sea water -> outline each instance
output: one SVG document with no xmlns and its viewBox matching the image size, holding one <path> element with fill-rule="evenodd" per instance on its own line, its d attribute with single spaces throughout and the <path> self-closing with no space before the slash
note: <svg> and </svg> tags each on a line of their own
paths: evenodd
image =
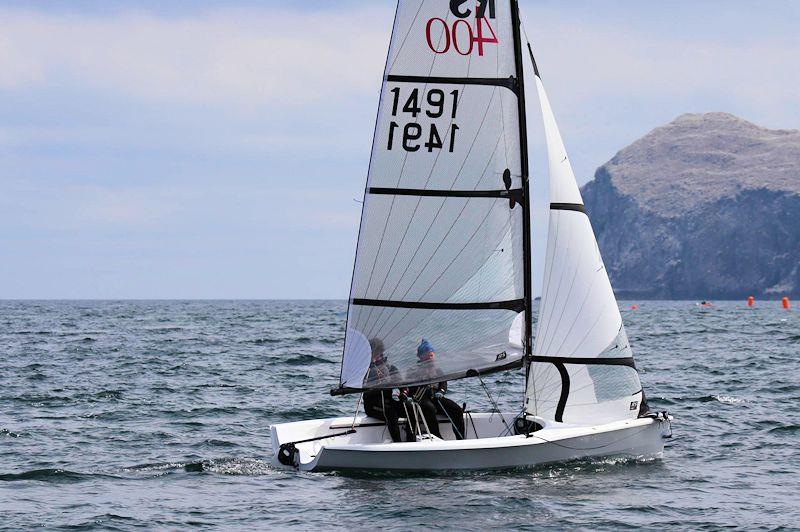
<svg viewBox="0 0 800 532">
<path fill-rule="evenodd" d="M 342 301 L 0 301 L 0 528 L 114 529 L 206 527 L 213 528 L 455 528 L 481 530 L 489 527 L 617 529 L 631 527 L 714 529 L 725 526 L 772 529 L 800 524 L 800 312 L 782 310 L 778 302 L 759 302 L 750 310 L 743 301 L 719 303 L 702 310 L 692 302 L 638 302 L 638 310 L 620 304 L 651 408 L 674 413 L 674 438 L 668 441 L 662 460 L 587 460 L 517 471 L 428 474 L 306 473 L 272 468 L 269 424 L 353 413 L 356 396 L 330 398 L 328 391 L 337 385 L 346 306 Z M 507 411 L 519 411 L 524 388 L 521 370 L 486 378 L 489 389 Z M 450 396 L 476 410 L 488 408 L 489 401 L 474 381 L 452 382 Z"/>
</svg>

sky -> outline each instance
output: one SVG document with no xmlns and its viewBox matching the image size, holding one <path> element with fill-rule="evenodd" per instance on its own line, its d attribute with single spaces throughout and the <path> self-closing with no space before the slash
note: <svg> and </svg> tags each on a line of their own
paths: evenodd
<svg viewBox="0 0 800 532">
<path fill-rule="evenodd" d="M 393 0 L 342 1 L 108 2 L 102 1 L 38 2 L 0 1 L 0 299 L 233 298 L 347 298 L 378 96 L 394 11 Z M 727 111 L 769 128 L 800 128 L 800 3 L 793 1 L 685 1 L 681 2 L 520 0 L 522 17 L 580 184 L 591 180 L 595 169 L 637 138 L 687 112 Z M 529 90 L 528 113 L 530 155 L 536 205 L 545 205 L 546 163 L 536 97 Z M 540 274 L 547 221 L 534 217 L 534 271 Z"/>
</svg>

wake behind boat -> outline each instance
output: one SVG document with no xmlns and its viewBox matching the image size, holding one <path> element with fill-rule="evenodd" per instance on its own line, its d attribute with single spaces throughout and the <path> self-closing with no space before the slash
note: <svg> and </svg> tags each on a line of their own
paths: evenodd
<svg viewBox="0 0 800 532">
<path fill-rule="evenodd" d="M 332 395 L 359 394 L 373 415 L 275 424 L 270 429 L 276 464 L 312 471 L 348 469 L 403 470 L 475 469 L 521 467 L 594 456 L 659 456 L 671 431 L 669 414 L 649 412 L 622 319 L 574 175 L 528 43 L 545 132 L 549 165 L 549 229 L 536 335 L 532 327 L 531 216 L 522 48 L 517 0 L 399 0 L 383 82 L 365 194 L 350 295 L 340 381 Z M 469 413 L 445 397 L 446 382 L 525 367 L 526 395 L 520 413 Z M 398 441 L 401 426 L 413 441 Z"/>
</svg>

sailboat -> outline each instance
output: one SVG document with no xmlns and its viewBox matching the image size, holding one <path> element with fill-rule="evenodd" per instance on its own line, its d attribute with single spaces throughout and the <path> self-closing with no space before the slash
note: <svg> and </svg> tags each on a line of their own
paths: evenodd
<svg viewBox="0 0 800 532">
<path fill-rule="evenodd" d="M 529 42 L 527 46 L 541 110 L 549 163 L 549 225 L 538 318 L 534 335 L 531 248 L 531 193 L 528 158 L 521 26 L 517 0 L 399 0 L 384 75 L 363 205 L 348 308 L 340 380 L 332 395 L 358 394 L 374 390 L 399 389 L 461 379 L 478 379 L 495 372 L 525 369 L 525 396 L 519 412 L 465 412 L 463 438 L 456 438 L 455 423 L 448 415 L 437 417 L 438 432 L 411 415 L 398 421 L 417 434 L 416 441 L 392 441 L 386 421 L 357 413 L 353 416 L 282 423 L 270 426 L 275 465 L 307 471 L 352 470 L 414 471 L 517 468 L 590 457 L 623 456 L 660 456 L 671 431 L 671 415 L 648 409 L 621 315 Z M 417 350 L 422 339 L 436 346 L 436 372 L 420 371 Z M 376 344 L 395 371 L 378 379 L 370 369 Z"/>
</svg>

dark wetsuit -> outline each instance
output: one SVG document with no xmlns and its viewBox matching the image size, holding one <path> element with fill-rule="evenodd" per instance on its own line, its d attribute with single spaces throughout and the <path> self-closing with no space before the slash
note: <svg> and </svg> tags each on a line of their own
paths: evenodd
<svg viewBox="0 0 800 532">
<path fill-rule="evenodd" d="M 447 382 L 443 381 L 436 384 L 427 385 L 413 388 L 410 393 L 416 402 L 420 405 L 424 417 L 432 434 L 440 438 L 442 437 L 439 428 L 437 418 L 437 414 L 444 415 L 452 422 L 455 435 L 457 439 L 464 439 L 465 427 L 462 408 L 455 402 L 443 396 L 436 397 L 437 392 L 446 393 L 447 389 Z"/>
<path fill-rule="evenodd" d="M 424 385 L 411 388 L 409 394 L 421 408 L 423 416 L 432 434 L 441 438 L 436 413 L 448 416 L 453 423 L 454 432 L 457 439 L 463 439 L 465 432 L 462 408 L 455 402 L 445 397 L 436 397 L 437 392 L 446 393 L 447 389 L 447 382 L 443 381 L 436 384 Z M 431 362 L 421 362 L 415 374 L 423 378 L 434 378 L 444 374 Z M 409 412 L 411 416 L 412 426 L 416 429 L 416 417 L 409 407 Z M 420 421 L 420 428 L 424 430 L 424 427 Z"/>
<path fill-rule="evenodd" d="M 402 404 L 398 401 L 392 398 L 392 394 L 390 389 L 372 390 L 363 393 L 364 410 L 368 416 L 386 421 L 387 427 L 393 442 L 401 442 L 398 418 L 405 415 Z M 378 364 L 371 363 L 367 376 L 366 383 L 379 383 L 398 373 L 397 367 L 385 363 Z"/>
</svg>

